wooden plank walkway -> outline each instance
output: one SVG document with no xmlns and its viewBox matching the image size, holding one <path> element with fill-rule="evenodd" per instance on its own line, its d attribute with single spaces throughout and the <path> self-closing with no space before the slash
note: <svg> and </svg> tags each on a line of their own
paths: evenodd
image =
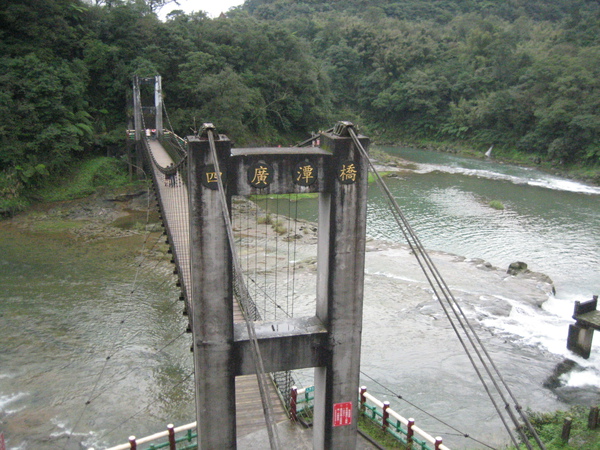
<svg viewBox="0 0 600 450">
<path fill-rule="evenodd" d="M 236 416 L 237 436 L 241 437 L 257 431 L 261 429 L 266 429 L 266 425 L 256 375 L 236 376 Z M 268 392 L 273 411 L 273 418 L 276 424 L 288 420 L 287 414 L 277 393 L 273 383 L 268 383 Z"/>
<path fill-rule="evenodd" d="M 177 259 L 178 265 L 182 280 L 182 286 L 185 293 L 191 294 L 188 290 L 191 285 L 190 250 L 189 241 L 189 212 L 187 187 L 178 172 L 175 178 L 175 183 L 173 187 L 169 186 L 164 174 L 154 167 L 153 167 L 156 183 L 155 189 L 161 200 L 163 218 L 167 223 L 173 241 L 171 244 Z M 148 140 L 150 150 L 157 164 L 164 168 L 173 163 L 173 161 L 158 140 Z"/>
<path fill-rule="evenodd" d="M 179 265 L 178 269 L 181 275 L 183 289 L 190 294 L 191 278 L 189 232 L 189 212 L 187 187 L 178 173 L 173 187 L 168 186 L 164 175 L 157 168 L 153 167 L 156 181 L 156 192 L 161 198 L 163 218 L 167 222 L 172 238 L 172 247 Z M 236 377 L 236 403 L 237 435 L 240 437 L 267 427 L 265 423 L 257 380 L 255 375 Z M 269 382 L 269 394 L 276 424 L 287 419 L 287 414 L 273 384 Z M 163 167 L 169 166 L 173 161 L 158 140 L 148 140 L 149 148 L 157 164 Z M 243 322 L 244 318 L 237 302 L 234 299 L 234 322 Z"/>
</svg>

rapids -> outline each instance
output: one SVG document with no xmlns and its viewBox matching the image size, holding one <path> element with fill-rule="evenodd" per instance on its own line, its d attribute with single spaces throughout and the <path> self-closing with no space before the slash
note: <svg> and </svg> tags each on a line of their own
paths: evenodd
<svg viewBox="0 0 600 450">
<path fill-rule="evenodd" d="M 157 231 L 148 232 L 143 223 L 134 224 L 128 233 L 97 237 L 89 226 L 91 217 L 73 217 L 57 206 L 51 213 L 39 212 L 0 225 L 0 425 L 10 449 L 100 448 L 124 442 L 130 434 L 141 436 L 162 430 L 169 421 L 180 425 L 194 420 L 191 354 L 172 269 Z M 413 162 L 413 169 L 386 180 L 410 222 L 456 296 L 460 299 L 491 354 L 525 409 L 548 411 L 573 405 L 600 403 L 600 342 L 597 336 L 590 360 L 579 359 L 566 350 L 566 337 L 574 300 L 586 300 L 600 291 L 600 189 L 525 168 L 410 149 L 392 148 L 387 150 Z M 462 436 L 462 432 L 497 447 L 508 443 L 507 437 L 440 308 L 391 220 L 386 206 L 375 187 L 370 188 L 362 366 L 363 382 L 380 400 L 388 399 L 404 417 L 412 416 L 429 433 L 442 436 L 451 448 L 478 448 L 478 444 Z M 542 277 L 517 278 L 506 275 L 508 264 L 518 260 L 526 262 L 531 270 L 551 278 L 556 295 Z M 306 268 L 306 282 L 298 283 L 297 291 L 307 290 L 304 307 L 299 304 L 297 314 L 311 310 L 311 267 Z M 299 200 L 297 206 L 303 219 L 315 221 L 314 200 Z M 503 211 L 489 206 L 492 199 L 503 203 Z M 307 244 L 307 255 L 314 250 Z"/>
</svg>

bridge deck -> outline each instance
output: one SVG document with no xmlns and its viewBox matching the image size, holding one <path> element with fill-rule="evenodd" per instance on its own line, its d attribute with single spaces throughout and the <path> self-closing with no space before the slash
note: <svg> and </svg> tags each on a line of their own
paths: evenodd
<svg viewBox="0 0 600 450">
<path fill-rule="evenodd" d="M 161 198 L 162 212 L 171 234 L 172 243 L 182 280 L 183 289 L 189 290 L 191 283 L 190 250 L 189 241 L 189 214 L 187 186 L 183 182 L 181 176 L 177 174 L 173 188 L 168 185 L 163 174 L 154 167 L 156 183 L 156 192 Z M 236 406 L 237 432 L 238 436 L 243 436 L 256 431 L 266 426 L 262 411 L 262 405 L 257 380 L 255 375 L 236 377 Z M 156 162 L 163 168 L 174 162 L 160 143 L 155 140 L 148 140 L 150 150 Z M 269 392 L 275 421 L 280 422 L 287 419 L 287 414 L 273 384 L 269 384 Z M 244 319 L 237 301 L 234 301 L 234 322 L 243 322 Z"/>
<path fill-rule="evenodd" d="M 163 216 L 168 225 L 169 230 L 173 241 L 171 244 L 175 253 L 181 275 L 184 290 L 191 286 L 190 252 L 189 241 L 189 212 L 187 187 L 184 183 L 179 173 L 175 176 L 175 182 L 173 187 L 169 186 L 164 174 L 154 167 L 155 177 L 157 181 L 155 188 L 158 196 L 160 196 Z M 160 143 L 156 140 L 148 140 L 150 150 L 156 162 L 163 168 L 174 162 Z"/>
</svg>

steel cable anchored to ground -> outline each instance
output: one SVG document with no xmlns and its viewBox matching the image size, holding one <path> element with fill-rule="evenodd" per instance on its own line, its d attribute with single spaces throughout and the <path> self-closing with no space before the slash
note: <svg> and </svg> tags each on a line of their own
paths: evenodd
<svg viewBox="0 0 600 450">
<path fill-rule="evenodd" d="M 528 449 L 532 448 L 515 413 L 515 410 L 527 428 L 534 438 L 540 449 L 545 450 L 545 447 L 507 384 L 454 296 L 398 205 L 394 197 L 371 161 L 356 134 L 352 126 L 348 126 L 347 130 L 355 145 L 361 154 L 367 161 L 378 185 L 387 199 L 389 208 L 424 274 L 463 348 L 505 428 L 515 446 L 519 448 L 519 444 L 503 413 L 496 396 L 500 398 L 503 407 L 513 425 L 520 435 L 522 441 Z M 487 383 L 482 370 L 488 375 L 488 381 L 492 384 L 495 394 Z M 514 406 L 509 403 L 508 397 L 514 402 Z"/>
</svg>

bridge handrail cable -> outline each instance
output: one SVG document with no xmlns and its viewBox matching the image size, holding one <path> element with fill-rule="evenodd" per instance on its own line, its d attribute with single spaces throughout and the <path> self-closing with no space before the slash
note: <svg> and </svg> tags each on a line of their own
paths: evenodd
<svg viewBox="0 0 600 450">
<path fill-rule="evenodd" d="M 167 121 L 169 125 L 168 134 L 172 139 L 176 145 L 176 149 L 182 158 L 187 157 L 187 140 L 179 136 L 175 133 L 169 117 L 167 109 L 165 105 L 163 105 L 163 110 L 167 118 Z"/>
</svg>

